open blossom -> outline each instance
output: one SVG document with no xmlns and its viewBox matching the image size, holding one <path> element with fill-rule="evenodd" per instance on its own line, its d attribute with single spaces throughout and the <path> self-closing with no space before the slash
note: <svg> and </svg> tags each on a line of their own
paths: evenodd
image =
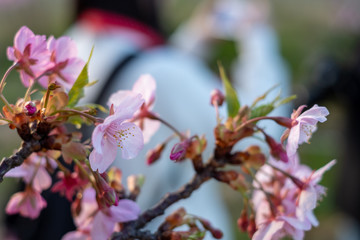
<svg viewBox="0 0 360 240">
<path fill-rule="evenodd" d="M 53 63 L 49 61 L 50 57 L 50 53 L 47 48 L 46 37 L 43 35 L 35 35 L 30 29 L 23 25 L 16 34 L 14 40 L 14 47 L 8 47 L 7 52 L 8 59 L 13 61 L 17 63 L 17 67 L 20 72 L 20 77 L 25 87 L 28 87 L 35 78 L 38 77 L 47 70 L 52 67 L 53 67 Z"/>
<path fill-rule="evenodd" d="M 320 107 L 315 104 L 312 108 L 300 114 L 303 109 L 305 105 L 301 106 L 293 113 L 291 117 L 293 121 L 293 125 L 288 133 L 288 137 L 286 149 L 289 157 L 293 156 L 297 150 L 299 145 L 305 142 L 309 142 L 309 140 L 312 134 L 317 128 L 316 126 L 317 122 L 324 122 L 327 120 L 326 117 L 329 113 L 326 107 Z"/>
<path fill-rule="evenodd" d="M 96 194 L 95 190 L 91 188 L 85 189 L 81 203 L 81 210 L 78 216 L 75 217 L 75 223 L 77 227 L 77 231 L 69 232 L 61 239 L 66 240 L 72 240 L 79 239 L 78 237 L 82 237 L 81 239 L 97 239 L 102 240 L 108 239 L 115 230 L 119 230 L 116 223 L 129 221 L 137 219 L 137 218 L 140 213 L 140 209 L 135 202 L 127 199 L 123 199 L 119 201 L 117 206 L 113 205 L 108 208 L 101 208 L 100 210 L 96 201 Z"/>
<path fill-rule="evenodd" d="M 94 171 L 98 170 L 101 174 L 108 168 L 115 159 L 118 146 L 121 150 L 122 159 L 131 159 L 135 157 L 143 147 L 144 142 L 142 132 L 140 128 L 136 124 L 125 121 L 132 118 L 134 113 L 140 108 L 144 101 L 139 93 L 137 94 L 127 90 L 127 94 L 119 101 L 117 106 L 114 106 L 114 112 L 105 118 L 104 122 L 96 126 L 92 135 L 92 143 L 94 148 L 89 157 L 91 167 Z"/>
<path fill-rule="evenodd" d="M 34 219 L 38 217 L 40 213 L 41 210 L 47 206 L 46 202 L 42 197 L 39 192 L 29 186 L 24 190 L 26 191 L 22 192 L 19 192 L 14 194 L 9 201 L 6 207 L 6 213 L 9 214 L 15 214 L 20 213 L 22 216 L 27 217 Z"/>
<path fill-rule="evenodd" d="M 152 76 L 148 74 L 145 74 L 140 76 L 138 80 L 135 83 L 133 87 L 132 92 L 139 93 L 141 94 L 145 101 L 139 110 L 135 112 L 134 117 L 129 121 L 132 121 L 142 129 L 144 138 L 144 143 L 148 142 L 153 134 L 157 131 L 160 126 L 160 122 L 159 121 L 148 118 L 149 114 L 154 114 L 150 112 L 153 108 L 155 101 L 156 83 Z M 113 104 L 115 107 L 118 103 L 125 95 L 126 97 L 127 91 L 120 90 L 110 96 L 108 103 L 109 107 Z"/>
<path fill-rule="evenodd" d="M 66 89 L 70 89 L 76 80 L 81 71 L 85 64 L 83 60 L 77 57 L 77 48 L 75 42 L 68 37 L 64 36 L 56 39 L 52 36 L 47 40 L 48 48 L 51 53 L 49 60 L 55 65 L 51 69 L 52 73 L 39 79 L 39 83 L 45 88 L 47 88 L 49 83 L 56 83 L 62 86 Z"/>
</svg>

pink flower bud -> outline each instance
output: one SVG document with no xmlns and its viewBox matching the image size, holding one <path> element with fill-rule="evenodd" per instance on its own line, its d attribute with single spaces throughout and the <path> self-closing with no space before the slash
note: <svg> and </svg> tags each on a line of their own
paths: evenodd
<svg viewBox="0 0 360 240">
<path fill-rule="evenodd" d="M 180 161 L 184 159 L 185 159 L 187 149 L 189 146 L 189 140 L 187 139 L 183 141 L 174 145 L 171 151 L 170 158 L 172 160 L 176 161 Z"/>
<path fill-rule="evenodd" d="M 31 101 L 29 101 L 25 103 L 24 108 L 24 112 L 27 114 L 25 115 L 31 116 L 35 114 L 37 110 L 35 103 Z"/>
<path fill-rule="evenodd" d="M 264 133 L 265 137 L 265 139 L 270 148 L 270 154 L 274 157 L 281 160 L 282 161 L 286 163 L 287 161 L 288 163 L 288 157 L 286 152 L 281 144 L 276 142 L 272 137 Z"/>
<path fill-rule="evenodd" d="M 107 181 L 108 178 L 106 174 L 104 173 L 100 175 L 97 171 L 94 175 L 95 176 L 96 184 L 98 188 L 99 192 L 96 197 L 99 204 L 99 206 L 108 207 L 112 206 L 113 205 L 117 206 L 118 204 L 118 198 L 114 189 L 110 187 Z"/>
<path fill-rule="evenodd" d="M 164 144 L 158 144 L 155 148 L 148 151 L 147 156 L 146 154 L 147 165 L 150 165 L 157 161 L 161 156 L 162 152 L 164 149 L 166 144 L 162 143 Z"/>
<path fill-rule="evenodd" d="M 210 101 L 211 105 L 216 106 L 214 105 L 220 106 L 222 105 L 225 99 L 225 97 L 223 93 L 219 90 L 218 89 L 214 89 L 211 93 L 211 99 Z"/>
</svg>

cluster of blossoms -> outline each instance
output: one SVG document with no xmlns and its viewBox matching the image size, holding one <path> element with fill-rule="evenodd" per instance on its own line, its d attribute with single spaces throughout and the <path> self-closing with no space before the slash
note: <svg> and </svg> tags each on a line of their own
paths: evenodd
<svg viewBox="0 0 360 240">
<path fill-rule="evenodd" d="M 272 103 L 264 105 L 258 104 L 264 96 L 255 101 L 251 107 L 241 106 L 222 69 L 220 69 L 226 92 L 225 97 L 219 89 L 211 93 L 211 104 L 215 107 L 217 122 L 214 131 L 216 143 L 213 155 L 205 163 L 202 156 L 208 142 L 204 136 L 183 134 L 153 111 L 157 82 L 149 75 L 141 75 L 131 90 L 121 90 L 110 96 L 107 109 L 94 105 L 109 114 L 103 119 L 95 116 L 96 110 L 93 105 L 77 106 L 78 101 L 83 95 L 83 88 L 88 85 L 87 64 L 76 56 L 76 45 L 67 37 L 56 38 L 35 35 L 26 27 L 22 27 L 15 36 L 14 46 L 8 48 L 8 58 L 15 62 L 5 74 L 0 84 L 0 97 L 4 104 L 0 123 L 16 130 L 23 141 L 22 146 L 10 157 L 3 160 L 0 165 L 0 181 L 4 176 L 22 178 L 25 184 L 25 191 L 14 193 L 5 209 L 8 214 L 19 214 L 33 219 L 38 217 L 41 211 L 47 204 L 41 195 L 42 191 L 50 188 L 54 192 L 58 192 L 72 202 L 72 212 L 77 229 L 64 235 L 63 240 L 84 239 L 108 239 L 111 235 L 115 239 L 203 239 L 206 231 L 218 240 L 224 235 L 203 218 L 189 214 L 182 208 L 167 217 L 155 233 L 143 230 L 144 226 L 153 219 L 163 214 L 165 209 L 175 202 L 187 197 L 205 182 L 213 179 L 228 185 L 243 194 L 245 204 L 238 221 L 239 229 L 247 232 L 252 239 L 278 239 L 285 236 L 302 239 L 305 231 L 318 224 L 313 212 L 319 200 L 325 193 L 325 188 L 318 184 L 326 170 L 335 164 L 335 159 L 316 172 L 300 163 L 297 151 L 300 144 L 308 142 L 318 123 L 326 121 L 327 109 L 316 105 L 302 113 L 305 106 L 299 107 L 290 118 L 266 116 L 278 105 L 285 103 L 290 99 L 275 99 Z M 123 186 L 121 170 L 111 166 L 120 148 L 122 159 L 134 159 L 162 123 L 171 128 L 175 133 L 148 153 L 146 161 L 149 165 L 154 164 L 161 156 L 163 151 L 173 138 L 178 137 L 179 141 L 173 145 L 169 158 L 175 162 L 192 161 L 195 173 L 194 177 L 186 186 L 166 196 L 151 209 L 141 212 L 136 202 L 143 180 L 141 176 L 129 176 L 127 189 Z M 21 81 L 28 90 L 24 98 L 19 99 L 16 104 L 10 104 L 2 94 L 8 73 L 14 69 L 19 69 Z M 271 150 L 268 160 L 260 148 L 254 144 L 241 152 L 234 149 L 236 143 L 255 134 L 261 134 Z M 287 128 L 279 143 L 256 124 L 263 120 L 271 120 Z M 64 123 L 71 123 L 78 127 L 85 123 L 95 125 L 90 142 L 82 139 L 81 132 L 68 132 Z M 40 100 L 33 100 L 31 90 L 35 82 L 48 89 Z M 226 100 L 229 116 L 224 123 L 218 109 Z M 58 181 L 52 185 L 50 174 L 57 174 Z M 225 168 L 231 165 L 241 166 L 243 171 Z M 181 226 L 188 226 L 188 230 L 176 230 Z"/>
</svg>

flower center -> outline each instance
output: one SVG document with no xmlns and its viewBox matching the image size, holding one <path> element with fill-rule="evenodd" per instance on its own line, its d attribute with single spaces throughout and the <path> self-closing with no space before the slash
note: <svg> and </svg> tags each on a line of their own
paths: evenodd
<svg viewBox="0 0 360 240">
<path fill-rule="evenodd" d="M 113 135 L 114 139 L 115 138 L 118 147 L 123 148 L 123 141 L 126 141 L 129 137 L 133 136 L 132 137 L 136 136 L 131 132 L 131 128 L 130 127 L 126 129 L 116 130 Z M 135 129 L 135 127 L 132 127 L 132 129 Z"/>
</svg>

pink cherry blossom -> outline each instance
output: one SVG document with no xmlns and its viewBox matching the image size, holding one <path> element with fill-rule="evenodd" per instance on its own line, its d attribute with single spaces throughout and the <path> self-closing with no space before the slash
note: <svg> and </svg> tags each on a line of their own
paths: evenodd
<svg viewBox="0 0 360 240">
<path fill-rule="evenodd" d="M 156 87 L 156 83 L 153 77 L 149 74 L 141 75 L 134 85 L 132 91 L 136 93 L 140 93 L 143 97 L 145 101 L 141 107 L 134 115 L 133 119 L 130 120 L 140 127 L 143 131 L 144 143 L 147 143 L 155 132 L 159 129 L 160 125 L 159 121 L 148 118 L 148 117 L 152 110 L 155 102 Z M 114 105 L 116 106 L 118 101 L 126 95 L 128 91 L 121 90 L 110 96 L 108 103 L 109 106 Z"/>
<path fill-rule="evenodd" d="M 304 220 L 306 219 L 310 221 L 314 226 L 318 226 L 318 222 L 316 218 L 313 213 L 313 211 L 316 207 L 318 202 L 322 197 L 325 193 L 326 188 L 318 184 L 322 178 L 322 175 L 333 166 L 336 162 L 336 160 L 333 160 L 321 168 L 316 171 L 309 171 L 304 168 L 300 169 L 299 171 L 295 173 L 295 177 L 297 177 L 305 183 L 301 190 L 298 197 L 297 208 L 296 213 L 300 220 Z"/>
<path fill-rule="evenodd" d="M 37 153 L 32 153 L 30 157 L 25 160 L 23 164 L 18 167 L 12 169 L 6 173 L 5 177 L 15 177 L 19 178 L 19 177 L 23 178 L 24 182 L 28 184 L 31 184 L 33 188 L 37 191 L 41 192 L 43 190 L 48 189 L 51 185 L 52 181 L 50 176 L 46 169 L 46 158 L 38 155 Z"/>
<path fill-rule="evenodd" d="M 88 239 L 108 239 L 115 230 L 119 230 L 116 223 L 129 221 L 137 219 L 140 213 L 140 209 L 135 202 L 125 199 L 119 201 L 117 206 L 114 205 L 108 208 L 99 209 L 96 200 L 96 194 L 95 190 L 91 188 L 86 188 L 83 194 L 83 198 L 81 202 L 81 210 L 79 215 L 75 219 L 75 223 L 77 227 L 77 231 L 70 232 L 63 237 L 63 240 Z"/>
<path fill-rule="evenodd" d="M 288 156 L 291 157 L 295 154 L 299 145 L 305 142 L 309 142 L 309 140 L 312 134 L 317 128 L 316 126 L 317 122 L 324 122 L 327 120 L 326 117 L 329 113 L 326 107 L 320 107 L 315 104 L 312 108 L 300 114 L 305 106 L 301 106 L 293 113 L 291 117 L 293 120 L 293 125 L 288 134 L 287 144 L 286 148 Z"/>
<path fill-rule="evenodd" d="M 41 210 L 47 206 L 47 204 L 38 191 L 35 190 L 28 186 L 25 190 L 24 192 L 19 192 L 14 194 L 9 201 L 6 207 L 6 213 L 9 214 L 13 214 L 20 213 L 22 216 L 27 217 L 34 219 L 38 217 L 40 213 Z"/>
<path fill-rule="evenodd" d="M 20 72 L 20 76 L 23 84 L 28 87 L 36 77 L 38 77 L 45 72 L 50 68 L 53 67 L 53 63 L 50 60 L 50 53 L 47 48 L 46 40 L 46 36 L 35 35 L 30 29 L 23 25 L 16 34 L 14 40 L 14 47 L 8 47 L 7 52 L 8 59 L 13 61 L 17 63 L 17 67 Z"/>
<path fill-rule="evenodd" d="M 105 118 L 104 122 L 96 126 L 92 135 L 92 143 L 94 148 L 89 157 L 91 167 L 94 171 L 98 170 L 101 174 L 109 167 L 116 157 L 117 147 L 121 149 L 122 158 L 127 159 L 131 159 L 137 156 L 137 155 L 142 148 L 144 143 L 141 129 L 133 123 L 125 121 L 132 118 L 135 112 L 140 108 L 144 101 L 139 93 L 138 94 L 128 91 L 126 95 L 122 97 L 112 114 Z"/>
<path fill-rule="evenodd" d="M 39 79 L 39 83 L 45 88 L 47 88 L 48 84 L 56 82 L 58 84 L 62 86 L 66 89 L 70 89 L 76 80 L 81 71 L 85 64 L 83 60 L 77 57 L 77 47 L 74 41 L 68 37 L 64 36 L 56 40 L 52 35 L 48 40 L 48 48 L 51 53 L 50 61 L 55 65 L 52 68 L 52 73 Z"/>
</svg>

